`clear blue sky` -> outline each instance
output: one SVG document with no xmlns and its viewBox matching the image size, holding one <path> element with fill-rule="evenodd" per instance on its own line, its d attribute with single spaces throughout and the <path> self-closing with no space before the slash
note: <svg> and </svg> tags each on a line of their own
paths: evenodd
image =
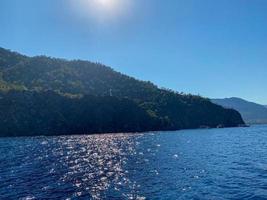
<svg viewBox="0 0 267 200">
<path fill-rule="evenodd" d="M 183 92 L 203 95 L 209 97 L 227 97 L 236 96 L 260 103 L 267 104 L 267 0 L 261 0 L 113 0 L 0 0 L 0 46 L 29 55 L 38 55 L 43 54 L 54 57 L 60 57 L 70 59 L 77 58 L 100 62 L 110 66 L 119 71 L 143 80 L 149 80 L 160 86 Z"/>
</svg>

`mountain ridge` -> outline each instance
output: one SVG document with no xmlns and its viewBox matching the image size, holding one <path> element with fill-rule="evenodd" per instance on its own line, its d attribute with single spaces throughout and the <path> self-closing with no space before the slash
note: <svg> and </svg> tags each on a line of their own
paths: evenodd
<svg viewBox="0 0 267 200">
<path fill-rule="evenodd" d="M 89 61 L 60 59 L 43 56 L 38 56 L 30 57 L 1 48 L 0 51 L 0 89 L 2 93 L 17 92 L 18 95 L 32 96 L 34 102 L 36 102 L 33 97 L 40 95 L 47 95 L 46 92 L 52 92 L 56 95 L 64 96 L 64 98 L 56 97 L 52 96 L 63 104 L 70 98 L 80 101 L 83 96 L 96 96 L 100 102 L 102 97 L 107 98 L 111 96 L 119 102 L 125 99 L 132 102 L 132 106 L 136 108 L 136 112 L 143 112 L 147 113 L 148 120 L 152 121 L 156 119 L 160 125 L 157 126 L 157 130 L 174 130 L 192 128 L 198 128 L 202 126 L 215 127 L 219 126 L 234 127 L 244 123 L 240 114 L 236 111 L 232 109 L 227 109 L 212 103 L 209 99 L 194 95 L 187 95 L 170 90 L 160 88 L 154 84 L 148 81 L 142 81 L 115 71 L 111 68 L 99 63 L 94 63 Z M 102 110 L 97 118 L 106 124 L 104 111 L 106 111 L 105 107 L 99 106 Z M 16 108 L 16 104 L 12 105 L 16 111 L 12 117 L 16 119 L 18 113 L 21 108 Z M 114 127 L 115 132 L 121 130 L 126 132 L 133 130 L 121 129 Z M 156 129 L 152 126 L 142 131 L 154 130 Z M 35 112 L 38 114 L 38 106 L 34 104 L 35 108 Z M 72 113 L 78 116 L 82 114 L 74 111 Z M 31 115 L 27 118 L 36 117 L 39 115 Z M 86 118 L 90 121 L 89 115 L 85 114 Z M 92 98 L 87 98 L 89 105 Z M 40 98 L 40 103 L 46 98 Z M 79 105 L 83 108 L 86 104 Z M 44 116 L 49 120 L 49 115 Z M 139 120 L 139 126 L 143 126 Z M 111 105 L 105 104 L 108 108 Z M 6 98 L 11 98 L 8 94 Z M 62 109 L 56 108 L 62 112 Z M 97 124 L 102 127 L 103 124 Z M 48 111 L 51 108 L 47 107 Z M 29 95 L 28 92 L 33 93 Z M 133 112 L 132 115 L 137 114 Z M 117 126 L 124 126 L 120 124 Z"/>
<path fill-rule="evenodd" d="M 263 105 L 248 101 L 241 98 L 235 97 L 230 97 L 232 98 L 216 99 L 212 99 L 212 102 L 227 108 L 237 109 L 235 110 L 239 111 L 246 123 L 253 124 L 266 124 L 267 122 L 267 107 Z"/>
</svg>

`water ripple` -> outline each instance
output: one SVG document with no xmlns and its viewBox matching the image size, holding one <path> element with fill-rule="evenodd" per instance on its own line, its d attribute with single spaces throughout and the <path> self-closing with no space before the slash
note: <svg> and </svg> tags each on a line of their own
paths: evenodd
<svg viewBox="0 0 267 200">
<path fill-rule="evenodd" d="M 249 128 L 230 129 L 192 130 L 185 131 L 139 134 L 113 134 L 82 136 L 41 137 L 29 138 L 0 138 L 0 199 L 70 199 L 160 199 L 267 199 L 267 126 L 256 126 Z"/>
</svg>

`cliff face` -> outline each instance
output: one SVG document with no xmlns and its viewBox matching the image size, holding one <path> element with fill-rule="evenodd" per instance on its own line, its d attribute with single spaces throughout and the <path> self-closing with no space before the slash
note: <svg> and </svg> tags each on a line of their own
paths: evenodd
<svg viewBox="0 0 267 200">
<path fill-rule="evenodd" d="M 0 87 L 1 99 L 0 101 L 2 109 L 0 118 L 7 122 L 0 125 L 1 130 L 14 130 L 7 133 L 10 134 L 15 134 L 16 130 L 20 130 L 24 135 L 29 133 L 30 127 L 36 127 L 32 130 L 44 130 L 48 134 L 71 133 L 80 133 L 86 126 L 86 132 L 120 132 L 156 130 L 174 130 L 188 128 L 198 128 L 201 126 L 215 127 L 221 125 L 228 127 L 236 126 L 244 123 L 241 116 L 237 111 L 230 109 L 226 109 L 220 106 L 214 104 L 208 99 L 198 96 L 181 94 L 176 92 L 159 88 L 150 82 L 141 81 L 117 72 L 112 69 L 101 64 L 78 60 L 72 61 L 50 58 L 44 56 L 34 57 L 28 57 L 4 49 L 0 49 Z M 69 127 L 72 119 L 79 124 L 79 128 Z M 32 112 L 28 115 L 24 116 L 26 111 L 22 107 L 28 107 Z M 44 121 L 34 123 L 34 119 L 40 118 Z M 7 107 L 3 106 L 4 103 L 15 102 Z M 16 125 L 17 129 L 12 129 L 12 125 Z M 69 115 L 73 116 L 71 120 L 66 116 Z M 13 119 L 17 124 L 11 124 Z M 95 120 L 95 123 L 91 123 L 90 120 Z M 87 120 L 81 122 L 82 118 Z M 61 122 L 65 125 L 59 126 Z M 23 101 L 22 97 L 28 100 Z M 6 128 L 7 124 L 11 128 Z M 91 103 L 95 106 L 90 107 Z M 94 110 L 95 107 L 100 110 Z M 10 117 L 4 117 L 5 114 Z M 124 104 L 121 102 L 129 102 Z M 89 107 L 93 109 L 85 109 Z M 130 108 L 131 112 L 127 112 Z M 65 122 L 63 119 L 67 118 Z"/>
</svg>

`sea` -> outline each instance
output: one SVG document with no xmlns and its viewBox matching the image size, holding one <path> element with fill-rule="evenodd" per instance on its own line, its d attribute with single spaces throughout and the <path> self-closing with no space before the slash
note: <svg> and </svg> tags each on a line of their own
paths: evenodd
<svg viewBox="0 0 267 200">
<path fill-rule="evenodd" d="M 226 199 L 237 200 L 243 199 L 256 200 L 267 199 L 267 124 L 248 127 L 236 128 L 187 130 L 164 132 L 104 134 L 48 137 L 30 137 L 0 138 L 0 199 L 19 199 L 23 200 L 42 199 L 62 199 L 66 200 L 77 199 L 89 199 L 96 200 L 101 199 L 160 200 L 176 199 L 187 200 L 193 199 L 198 200 L 222 200 Z"/>
</svg>

